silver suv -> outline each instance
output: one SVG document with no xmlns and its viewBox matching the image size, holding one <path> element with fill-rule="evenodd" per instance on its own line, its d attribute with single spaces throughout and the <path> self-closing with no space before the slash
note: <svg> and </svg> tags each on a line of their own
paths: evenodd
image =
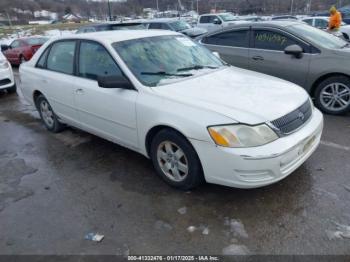
<svg viewBox="0 0 350 262">
<path fill-rule="evenodd" d="M 237 25 L 201 36 L 198 41 L 213 51 L 218 52 L 223 60 L 235 66 L 275 76 L 295 83 L 305 88 L 315 100 L 315 104 L 324 112 L 330 114 L 342 114 L 350 110 L 350 48 L 348 43 L 339 38 L 301 22 L 287 21 L 271 21 L 267 22 L 248 23 Z"/>
</svg>

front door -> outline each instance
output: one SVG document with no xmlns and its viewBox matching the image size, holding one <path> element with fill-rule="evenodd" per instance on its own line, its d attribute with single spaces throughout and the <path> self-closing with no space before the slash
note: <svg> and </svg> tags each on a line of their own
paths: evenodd
<svg viewBox="0 0 350 262">
<path fill-rule="evenodd" d="M 79 80 L 75 82 L 75 98 L 79 114 L 80 121 L 83 128 L 120 144 L 134 148 L 138 147 L 137 139 L 136 108 L 135 109 L 138 93 L 136 90 L 129 90 L 118 88 L 103 88 L 98 85 L 97 78 L 100 76 L 124 76 L 119 67 L 104 46 L 99 43 L 91 41 L 81 41 L 78 56 L 78 66 L 77 75 Z"/>
<path fill-rule="evenodd" d="M 253 32 L 251 41 L 252 47 L 249 52 L 249 68 L 254 71 L 256 71 L 270 75 L 290 81 L 301 86 L 305 86 L 309 72 L 309 68 L 311 56 L 309 53 L 309 46 L 293 37 L 278 30 L 266 29 L 255 29 Z M 304 51 L 303 56 L 300 58 L 290 55 L 284 53 L 285 48 L 291 45 L 298 45 L 302 47 Z"/>
</svg>

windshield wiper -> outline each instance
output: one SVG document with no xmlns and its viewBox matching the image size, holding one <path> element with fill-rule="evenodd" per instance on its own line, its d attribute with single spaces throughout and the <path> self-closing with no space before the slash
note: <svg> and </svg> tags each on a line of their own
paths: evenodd
<svg viewBox="0 0 350 262">
<path fill-rule="evenodd" d="M 196 70 L 200 70 L 206 68 L 212 69 L 216 69 L 219 67 L 213 66 L 208 66 L 198 65 L 194 65 L 190 67 L 186 67 L 177 69 L 178 72 L 185 71 Z"/>
<path fill-rule="evenodd" d="M 168 73 L 164 71 L 160 71 L 156 72 L 141 72 L 142 75 L 156 75 L 171 76 L 185 77 L 189 77 L 194 75 L 189 73 L 185 74 L 180 74 Z"/>
</svg>

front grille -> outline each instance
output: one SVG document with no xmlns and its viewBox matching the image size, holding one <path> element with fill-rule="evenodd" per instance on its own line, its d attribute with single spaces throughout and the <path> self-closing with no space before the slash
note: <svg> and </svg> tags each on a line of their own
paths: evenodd
<svg viewBox="0 0 350 262">
<path fill-rule="evenodd" d="M 284 136 L 291 133 L 299 128 L 305 123 L 308 121 L 312 114 L 312 108 L 311 103 L 308 99 L 304 104 L 295 110 L 288 114 L 282 117 L 271 122 L 275 128 L 276 127 Z"/>
<path fill-rule="evenodd" d="M 11 82 L 11 80 L 6 78 L 7 79 L 4 79 L 0 80 L 0 86 L 10 84 Z"/>
</svg>

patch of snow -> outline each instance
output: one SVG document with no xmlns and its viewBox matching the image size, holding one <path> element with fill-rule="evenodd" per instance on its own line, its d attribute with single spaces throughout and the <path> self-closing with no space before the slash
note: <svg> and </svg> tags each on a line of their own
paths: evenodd
<svg viewBox="0 0 350 262">
<path fill-rule="evenodd" d="M 246 246 L 242 245 L 240 245 L 232 244 L 228 246 L 224 248 L 223 247 L 222 254 L 225 255 L 248 255 L 250 252 Z"/>
</svg>

